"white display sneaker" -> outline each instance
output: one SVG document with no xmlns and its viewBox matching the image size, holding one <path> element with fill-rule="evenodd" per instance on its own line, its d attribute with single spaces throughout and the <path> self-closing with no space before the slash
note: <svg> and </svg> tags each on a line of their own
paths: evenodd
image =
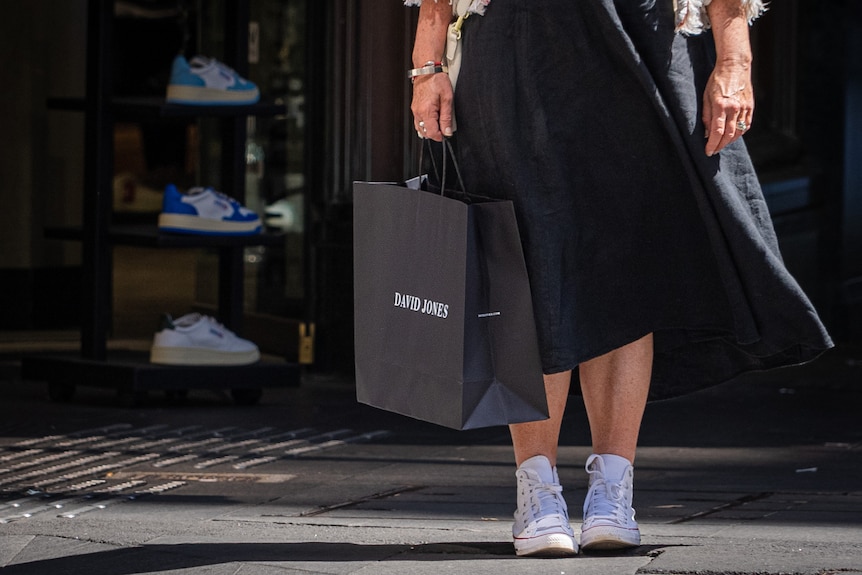
<svg viewBox="0 0 862 575">
<path fill-rule="evenodd" d="M 260 356 L 258 348 L 254 343 L 240 338 L 213 318 L 196 313 L 190 313 L 174 320 L 168 315 L 164 316 L 161 330 L 155 334 L 149 360 L 157 364 L 180 365 L 243 365 L 253 363 L 258 360 Z"/>
<path fill-rule="evenodd" d="M 517 497 L 518 507 L 514 514 L 513 537 L 517 556 L 538 556 L 555 557 L 573 556 L 577 554 L 578 548 L 568 517 L 567 506 L 562 496 L 562 490 L 556 468 L 551 466 L 549 460 L 543 456 L 535 456 L 523 462 L 516 472 L 518 488 Z"/>
<path fill-rule="evenodd" d="M 638 525 L 634 518 L 635 512 L 632 507 L 633 487 L 633 467 L 624 459 L 618 456 L 593 454 L 587 460 L 586 469 L 590 477 L 589 488 L 584 505 L 584 520 L 581 532 L 580 544 L 582 550 L 609 550 L 640 546 L 640 534 Z M 613 467 L 621 469 L 619 474 L 609 473 L 609 458 L 614 458 Z"/>
</svg>

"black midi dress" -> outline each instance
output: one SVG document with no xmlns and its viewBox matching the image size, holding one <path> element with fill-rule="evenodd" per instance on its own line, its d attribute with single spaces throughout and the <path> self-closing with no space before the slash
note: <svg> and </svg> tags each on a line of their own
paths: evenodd
<svg viewBox="0 0 862 575">
<path fill-rule="evenodd" d="M 463 60 L 454 101 L 458 129 L 453 142 L 468 192 L 514 201 L 530 278 L 544 373 L 560 372 L 654 332 L 656 341 L 651 399 L 669 397 L 724 381 L 742 372 L 803 363 L 833 345 L 814 308 L 784 266 L 767 207 L 743 141 L 739 140 L 712 157 L 706 157 L 701 95 L 715 61 L 711 34 L 688 37 L 675 33 L 672 0 L 492 0 L 484 16 L 472 16 L 463 25 Z"/>
</svg>

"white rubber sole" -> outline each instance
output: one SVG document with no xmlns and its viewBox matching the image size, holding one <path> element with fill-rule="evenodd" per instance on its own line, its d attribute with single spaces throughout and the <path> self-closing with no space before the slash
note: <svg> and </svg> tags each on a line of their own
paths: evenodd
<svg viewBox="0 0 862 575">
<path fill-rule="evenodd" d="M 179 85 L 169 85 L 167 89 L 166 98 L 167 103 L 193 105 L 247 105 L 257 103 L 259 99 L 259 90 L 233 91 L 202 87 Z"/>
<path fill-rule="evenodd" d="M 151 347 L 150 362 L 155 364 L 172 365 L 245 365 L 259 361 L 260 355 L 258 349 L 246 352 L 229 352 L 199 348 L 167 347 L 155 347 Z"/>
<path fill-rule="evenodd" d="M 550 534 L 528 538 L 514 538 L 514 545 L 517 556 L 542 557 L 568 557 L 577 555 L 578 551 L 578 547 L 573 537 L 563 534 Z"/>
<path fill-rule="evenodd" d="M 169 232 L 205 235 L 233 234 L 238 235 L 252 235 L 261 232 L 262 226 L 260 219 L 252 222 L 234 222 L 210 219 L 190 215 L 163 213 L 158 217 L 158 226 L 160 230 Z"/>
<path fill-rule="evenodd" d="M 588 529 L 581 533 L 580 542 L 580 546 L 582 550 L 589 551 L 593 550 L 600 551 L 623 549 L 640 546 L 640 533 L 637 528 L 631 529 L 612 526 L 603 526 L 599 525 Z"/>
</svg>

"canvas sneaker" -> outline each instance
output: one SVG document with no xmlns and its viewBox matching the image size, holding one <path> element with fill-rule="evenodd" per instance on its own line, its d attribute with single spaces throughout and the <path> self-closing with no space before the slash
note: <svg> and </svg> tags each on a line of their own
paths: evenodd
<svg viewBox="0 0 862 575">
<path fill-rule="evenodd" d="M 167 103 L 193 105 L 244 105 L 257 103 L 259 99 L 259 91 L 256 85 L 238 75 L 234 70 L 217 60 L 196 55 L 189 62 L 183 55 L 179 55 L 173 60 L 166 98 Z"/>
<path fill-rule="evenodd" d="M 584 520 L 581 533 L 580 543 L 583 550 L 608 550 L 632 547 L 640 545 L 640 533 L 632 506 L 633 490 L 633 466 L 625 464 L 621 477 L 609 477 L 607 470 L 607 463 L 601 455 L 593 454 L 588 459 L 585 466 L 590 478 L 588 491 L 584 505 Z"/>
<path fill-rule="evenodd" d="M 191 313 L 176 319 L 167 314 L 163 317 L 161 329 L 154 336 L 150 357 L 151 363 L 173 365 L 243 365 L 256 362 L 260 356 L 257 346 L 250 341 L 240 338 L 211 317 L 195 313 Z"/>
<path fill-rule="evenodd" d="M 197 187 L 191 189 L 185 194 L 179 192 L 175 185 L 169 184 L 165 189 L 163 197 L 162 211 L 158 219 L 158 226 L 161 231 L 186 234 L 209 235 L 252 235 L 262 232 L 261 218 L 253 211 L 244 207 L 237 201 L 211 188 Z"/>
<path fill-rule="evenodd" d="M 514 514 L 513 537 L 517 556 L 535 556 L 558 557 L 576 555 L 578 550 L 573 531 L 569 523 L 567 506 L 562 496 L 562 490 L 556 468 L 551 466 L 549 460 L 543 456 L 535 456 L 523 462 L 516 472 L 518 488 L 517 498 L 518 506 Z"/>
</svg>

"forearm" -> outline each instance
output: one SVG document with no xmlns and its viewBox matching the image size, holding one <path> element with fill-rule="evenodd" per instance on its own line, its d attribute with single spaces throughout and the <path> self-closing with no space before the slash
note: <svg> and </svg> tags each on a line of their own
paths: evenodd
<svg viewBox="0 0 862 575">
<path fill-rule="evenodd" d="M 444 56 L 447 31 L 452 18 L 452 7 L 446 0 L 440 0 L 435 2 L 426 1 L 421 4 L 415 42 L 412 56 L 414 66 L 419 67 L 430 61 L 442 61 Z"/>
<path fill-rule="evenodd" d="M 674 0 L 676 15 L 677 31 L 687 35 L 696 35 L 711 27 L 711 19 L 709 15 L 710 3 L 715 0 Z M 720 3 L 732 9 L 740 8 L 749 25 L 767 10 L 766 0 L 735 0 L 731 2 L 716 2 L 716 9 Z"/>
<path fill-rule="evenodd" d="M 746 15 L 746 9 L 740 0 L 712 0 L 707 8 L 712 27 L 717 57 L 716 64 L 704 90 L 703 120 L 708 140 L 705 150 L 708 156 L 712 156 L 744 134 L 752 126 L 754 106 L 753 90 L 751 84 L 751 70 L 752 56 L 749 35 L 749 20 Z"/>
<path fill-rule="evenodd" d="M 752 60 L 752 56 L 749 37 L 749 24 L 745 8 L 739 0 L 713 0 L 706 8 L 711 22 L 715 44 L 718 64 L 734 64 L 749 68 Z"/>
</svg>

